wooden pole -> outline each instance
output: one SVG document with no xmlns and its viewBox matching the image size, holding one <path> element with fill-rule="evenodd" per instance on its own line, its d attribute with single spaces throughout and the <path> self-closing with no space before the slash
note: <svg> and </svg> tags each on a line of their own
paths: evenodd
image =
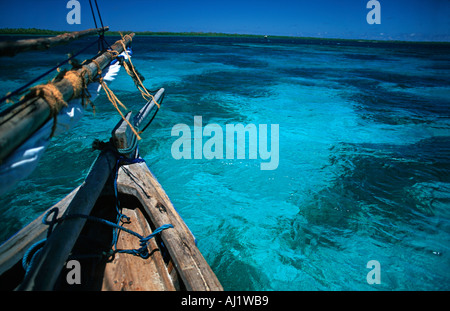
<svg viewBox="0 0 450 311">
<path fill-rule="evenodd" d="M 149 114 L 157 103 L 161 104 L 160 100 L 163 95 L 166 89 L 162 88 L 154 95 L 153 99 L 148 102 L 138 113 L 134 119 L 135 126 L 141 129 L 142 122 L 146 119 Z"/>
<path fill-rule="evenodd" d="M 137 138 L 129 126 L 128 123 L 123 120 L 121 120 L 114 129 L 112 133 L 112 140 L 114 145 L 123 156 L 130 158 L 132 158 L 135 154 L 137 143 Z M 152 100 L 148 101 L 144 106 L 132 120 L 130 111 L 126 116 L 126 119 L 132 123 L 132 125 L 139 129 L 142 124 L 141 124 L 148 116 L 154 107 L 160 100 L 164 93 L 165 89 L 161 88 L 154 96 Z"/>
<path fill-rule="evenodd" d="M 46 244 L 42 250 L 40 255 L 23 283 L 19 286 L 18 290 L 35 290 L 39 291 L 48 290 L 52 290 L 62 268 L 78 238 L 81 231 L 86 221 L 84 218 L 75 218 L 65 220 L 56 227 L 48 239 Z M 100 154 L 85 181 L 80 187 L 78 191 L 68 207 L 65 214 L 76 214 L 89 215 L 104 187 L 112 171 L 116 164 L 116 158 L 111 151 L 106 150 Z"/>
<path fill-rule="evenodd" d="M 0 163 L 52 117 L 52 112 L 48 103 L 43 98 L 37 97 L 32 98 L 26 98 L 10 108 L 4 111 L 0 115 Z M 65 78 L 53 84 L 60 91 L 63 96 L 64 101 L 68 102 L 69 100 L 74 99 L 74 91 L 72 83 Z M 114 58 L 113 53 L 107 51 L 95 58 L 95 62 L 98 63 L 102 71 Z M 84 81 L 90 81 L 89 77 L 95 78 L 98 74 L 97 73 L 98 68 L 94 62 L 91 62 L 83 67 L 88 68 L 84 73 Z M 123 47 L 120 40 L 111 46 L 111 49 L 115 51 L 119 54 L 123 52 Z M 124 36 L 125 46 L 127 46 L 131 43 L 134 33 Z M 58 112 L 62 109 L 62 106 L 55 107 Z M 74 70 L 81 74 L 82 69 Z"/>
<path fill-rule="evenodd" d="M 103 32 L 109 30 L 109 27 L 102 28 L 89 29 L 81 31 L 66 33 L 53 37 L 44 38 L 28 39 L 13 41 L 8 41 L 0 42 L 0 56 L 14 56 L 19 53 L 28 51 L 33 50 L 45 50 L 58 45 L 66 44 L 72 41 L 80 38 L 86 36 Z"/>
</svg>

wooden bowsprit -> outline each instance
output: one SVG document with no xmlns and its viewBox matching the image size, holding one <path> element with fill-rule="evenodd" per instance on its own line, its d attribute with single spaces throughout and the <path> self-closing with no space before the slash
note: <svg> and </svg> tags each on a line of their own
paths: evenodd
<svg viewBox="0 0 450 311">
<path fill-rule="evenodd" d="M 112 138 L 115 146 L 119 153 L 123 155 L 128 158 L 133 158 L 138 155 L 134 154 L 136 150 L 137 143 L 137 138 L 125 120 L 118 123 L 112 134 Z M 154 95 L 153 99 L 147 102 L 136 115 L 135 117 L 132 117 L 132 113 L 130 112 L 125 116 L 126 120 L 133 125 L 135 129 L 145 129 L 152 120 L 156 112 L 153 115 L 150 120 L 147 121 L 151 114 L 157 108 L 157 103 L 161 102 L 163 98 L 165 90 L 166 89 L 162 88 Z"/>
<path fill-rule="evenodd" d="M 0 113 L 0 163 L 33 134 L 37 130 L 62 109 L 64 105 L 60 102 L 52 106 L 44 99 L 38 96 L 26 96 L 20 102 Z M 95 58 L 89 63 L 84 65 L 82 69 L 74 70 L 77 75 L 81 75 L 88 84 L 98 76 L 99 70 L 103 70 L 117 55 L 123 52 L 123 45 L 127 46 L 131 43 L 134 33 L 124 36 L 124 45 L 119 40 L 111 46 L 111 51 L 105 51 Z M 80 85 L 74 86 L 68 79 L 64 78 L 53 84 L 62 96 L 63 102 L 67 102 L 73 99 L 81 97 L 81 94 L 76 94 Z"/>
</svg>

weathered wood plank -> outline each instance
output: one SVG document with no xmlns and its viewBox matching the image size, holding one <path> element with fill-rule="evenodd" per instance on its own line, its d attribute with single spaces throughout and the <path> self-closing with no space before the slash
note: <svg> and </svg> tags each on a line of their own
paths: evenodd
<svg viewBox="0 0 450 311">
<path fill-rule="evenodd" d="M 195 244 L 194 237 L 171 203 L 161 186 L 148 169 L 145 163 L 138 163 L 121 167 L 119 174 L 118 183 L 117 181 L 119 191 L 136 196 L 144 207 L 155 226 L 159 227 L 165 224 L 171 224 L 175 227 L 164 231 L 160 234 L 166 246 L 187 290 L 194 291 L 219 291 L 223 289 L 215 274 L 207 263 Z"/>
<path fill-rule="evenodd" d="M 154 95 L 154 99 L 150 101 L 139 111 L 134 120 L 135 126 L 139 128 L 139 129 L 143 129 L 140 127 L 143 125 L 143 121 L 147 118 L 149 114 L 157 103 L 160 105 L 161 104 L 161 100 L 164 94 L 165 90 L 166 89 L 162 88 L 158 90 L 158 92 Z"/>
<path fill-rule="evenodd" d="M 52 290 L 61 270 L 71 251 L 86 221 L 84 218 L 74 218 L 67 220 L 56 226 L 43 249 L 39 258 L 33 266 L 28 276 L 20 286 L 18 290 Z M 111 173 L 116 163 L 116 157 L 110 151 L 105 151 L 99 155 L 85 181 L 81 186 L 73 199 L 68 206 L 65 215 L 78 214 L 89 215 L 94 205 Z"/>
<path fill-rule="evenodd" d="M 131 158 L 135 158 L 135 151 L 137 144 L 137 138 L 129 126 L 128 123 L 123 120 L 121 120 L 113 130 L 112 135 L 113 142 L 118 151 L 126 157 Z M 162 97 L 166 89 L 162 88 L 154 95 L 154 99 L 146 103 L 136 115 L 132 119 L 132 114 L 130 111 L 125 117 L 132 125 L 139 129 L 141 125 L 146 126 L 142 123 L 145 121 L 149 114 Z M 125 150 L 129 150 L 126 153 Z"/>
<path fill-rule="evenodd" d="M 151 255 L 148 259 L 146 259 L 128 254 L 116 254 L 114 260 L 106 265 L 105 270 L 102 290 L 115 291 L 174 291 L 175 289 L 170 276 L 156 242 L 152 239 L 149 244 L 148 250 Z M 123 208 L 122 213 L 129 217 L 131 222 L 123 226 L 144 236 L 148 236 L 152 232 L 143 214 L 138 208 L 134 210 Z M 135 249 L 139 247 L 139 240 L 134 236 L 122 232 L 119 236 L 117 245 L 118 249 Z"/>
<path fill-rule="evenodd" d="M 112 133 L 112 138 L 114 145 L 120 154 L 124 155 L 126 157 L 134 157 L 135 152 L 137 145 L 137 138 L 127 123 L 122 119 Z M 130 121 L 132 113 L 130 112 L 125 116 L 126 120 Z"/>
</svg>

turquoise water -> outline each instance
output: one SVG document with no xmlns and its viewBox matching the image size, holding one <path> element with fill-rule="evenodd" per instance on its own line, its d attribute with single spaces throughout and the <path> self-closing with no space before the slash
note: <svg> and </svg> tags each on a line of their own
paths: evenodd
<svg viewBox="0 0 450 311">
<path fill-rule="evenodd" d="M 145 85 L 150 89 L 165 87 L 166 93 L 163 108 L 144 135 L 140 148 L 141 154 L 198 240 L 197 244 L 226 290 L 450 290 L 450 47 L 405 44 L 268 39 L 161 37 L 136 37 L 133 42 L 134 64 L 146 78 Z M 54 139 L 36 171 L 13 191 L 0 198 L 0 212 L 3 224 L 0 240 L 4 240 L 63 197 L 82 181 L 97 154 L 89 149 L 94 139 L 106 140 L 119 118 L 104 94 L 96 100 L 96 115 L 88 111 L 75 129 Z M 171 137 L 172 126 L 179 123 L 194 126 L 194 116 L 203 116 L 203 125 L 215 123 L 224 128 L 226 124 L 279 124 L 279 165 L 277 170 L 260 170 L 261 159 L 173 159 L 170 149 L 177 137 Z M 1 63 L 1 94 L 14 89 L 65 57 L 64 53 L 78 46 L 70 45 L 45 52 L 20 55 Z M 143 102 L 132 81 L 123 71 L 111 87 L 130 109 L 137 110 Z M 366 277 L 370 270 L 366 266 L 371 259 L 380 262 L 381 284 L 367 284 Z M 88 52 L 79 59 L 93 56 Z"/>
</svg>

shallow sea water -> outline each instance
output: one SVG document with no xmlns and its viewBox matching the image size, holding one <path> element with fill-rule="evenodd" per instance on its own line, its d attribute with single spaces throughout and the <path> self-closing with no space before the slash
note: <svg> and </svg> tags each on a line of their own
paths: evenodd
<svg viewBox="0 0 450 311">
<path fill-rule="evenodd" d="M 165 87 L 166 95 L 162 108 L 140 143 L 141 154 L 196 237 L 199 247 L 226 290 L 450 290 L 450 46 L 436 45 L 294 40 L 278 39 L 159 37 L 138 37 L 133 40 L 133 63 L 146 78 L 145 85 L 150 89 Z M 37 169 L 13 191 L 0 198 L 0 214 L 3 223 L 0 240 L 5 240 L 81 183 L 96 156 L 90 149 L 93 139 L 107 140 L 119 117 L 103 93 L 95 102 L 97 113 L 93 115 L 90 108 L 73 131 L 54 138 Z M 170 149 L 177 137 L 171 137 L 172 126 L 179 123 L 194 126 L 194 116 L 202 116 L 204 125 L 216 122 L 224 129 L 226 124 L 279 124 L 279 165 L 276 170 L 262 171 L 260 167 L 261 159 L 173 159 Z M 65 57 L 64 52 L 80 49 L 74 44 L 39 53 L 31 52 L 32 61 L 21 55 L 0 64 L 2 94 L 14 89 Z M 137 110 L 144 103 L 131 80 L 123 70 L 111 87 L 130 109 Z M 368 285 L 366 277 L 370 270 L 366 266 L 371 259 L 381 264 L 381 284 Z M 80 60 L 91 57 L 96 50 L 79 56 Z M 110 44 L 118 38 L 108 37 Z M 94 38 L 81 41 L 81 46 Z"/>
</svg>

